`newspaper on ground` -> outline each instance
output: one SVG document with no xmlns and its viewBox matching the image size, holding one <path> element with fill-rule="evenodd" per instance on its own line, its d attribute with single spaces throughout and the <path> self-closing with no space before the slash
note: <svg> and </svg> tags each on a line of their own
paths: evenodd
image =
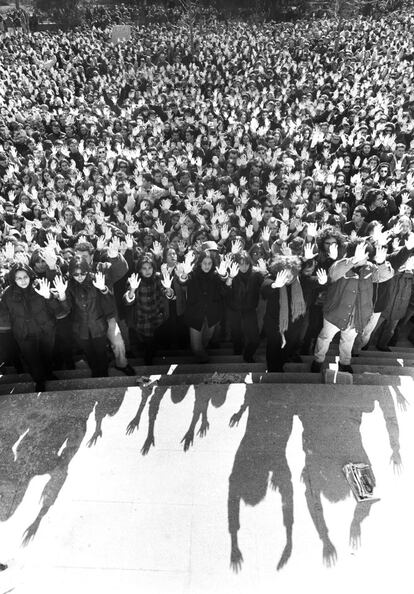
<svg viewBox="0 0 414 594">
<path fill-rule="evenodd" d="M 375 478 L 371 466 L 364 463 L 348 463 L 343 467 L 343 471 L 348 482 L 357 501 L 362 501 L 376 499 L 378 498 L 374 496 Z"/>
</svg>

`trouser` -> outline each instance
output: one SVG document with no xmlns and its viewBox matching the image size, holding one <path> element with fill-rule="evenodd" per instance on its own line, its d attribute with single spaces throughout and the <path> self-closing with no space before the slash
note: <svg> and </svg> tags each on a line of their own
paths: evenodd
<svg viewBox="0 0 414 594">
<path fill-rule="evenodd" d="M 82 350 L 86 357 L 87 362 L 91 370 L 92 377 L 108 377 L 107 339 L 107 336 L 95 337 L 89 336 L 86 340 L 76 336 L 76 338 L 80 348 Z"/>
<path fill-rule="evenodd" d="M 11 365 L 15 367 L 17 373 L 23 373 L 23 368 L 18 345 L 11 331 L 7 330 L 0 333 L 0 365 Z"/>
<path fill-rule="evenodd" d="M 197 330 L 194 328 L 190 327 L 190 338 L 191 348 L 196 358 L 201 362 L 206 362 L 208 359 L 208 355 L 206 351 L 207 346 L 214 334 L 217 324 L 210 327 L 208 325 L 207 319 L 205 319 L 202 326 L 201 330 Z"/>
<path fill-rule="evenodd" d="M 264 328 L 267 338 L 266 349 L 267 372 L 281 372 L 285 363 L 288 362 L 297 349 L 299 344 L 302 323 L 304 322 L 302 317 L 290 324 L 285 334 L 286 343 L 283 347 L 283 338 L 277 327 L 273 327 L 267 323 L 265 319 Z"/>
<path fill-rule="evenodd" d="M 325 359 L 326 354 L 335 335 L 340 331 L 339 354 L 339 360 L 342 365 L 351 365 L 352 349 L 357 333 L 354 327 L 349 327 L 344 330 L 340 330 L 337 326 L 324 319 L 323 327 L 317 339 L 314 353 L 314 357 L 317 362 L 322 363 Z"/>
<path fill-rule="evenodd" d="M 306 354 L 313 352 L 314 344 L 323 326 L 323 306 L 320 304 L 310 305 L 305 317 L 303 338 L 301 342 L 301 353 Z"/>
<path fill-rule="evenodd" d="M 65 318 L 57 320 L 56 329 L 56 337 L 53 361 L 54 361 L 53 369 L 74 369 L 73 350 L 73 345 L 72 324 L 69 317 L 65 317 Z"/>
<path fill-rule="evenodd" d="M 251 360 L 260 343 L 260 337 L 256 310 L 244 311 L 236 311 L 229 309 L 228 312 L 228 319 L 230 324 L 231 338 L 233 344 L 234 354 L 243 354 L 243 358 L 247 361 Z"/>
<path fill-rule="evenodd" d="M 35 382 L 43 382 L 51 376 L 52 372 L 52 359 L 55 340 L 55 333 L 43 334 L 26 337 L 24 340 L 18 342 L 19 347 L 24 360 L 26 363 L 30 373 Z"/>
<path fill-rule="evenodd" d="M 379 329 L 377 337 L 376 346 L 383 348 L 387 347 L 390 341 L 393 336 L 399 322 L 399 320 L 388 320 L 381 318 L 379 324 Z"/>
<path fill-rule="evenodd" d="M 373 312 L 368 322 L 363 331 L 359 333 L 354 343 L 353 350 L 355 353 L 359 353 L 361 349 L 369 343 L 372 334 L 377 326 L 378 323 L 381 316 L 381 312 Z"/>
<path fill-rule="evenodd" d="M 141 334 L 137 331 L 138 348 L 142 350 L 144 359 L 144 364 L 148 366 L 153 364 L 153 360 L 156 350 L 157 342 L 156 344 L 156 339 L 154 335 L 148 336 Z"/>
<path fill-rule="evenodd" d="M 184 323 L 183 316 L 178 316 L 177 313 L 176 302 L 173 300 L 169 300 L 169 316 L 157 330 L 156 335 L 157 341 L 159 345 L 165 348 L 170 348 L 173 346 L 183 349 L 188 348 L 188 329 Z"/>
<path fill-rule="evenodd" d="M 120 327 L 117 322 L 115 318 L 110 318 L 108 321 L 107 337 L 111 345 L 112 350 L 114 354 L 116 366 L 121 367 L 125 367 L 128 363 L 126 356 L 126 352 L 125 343 L 121 331 Z"/>
</svg>

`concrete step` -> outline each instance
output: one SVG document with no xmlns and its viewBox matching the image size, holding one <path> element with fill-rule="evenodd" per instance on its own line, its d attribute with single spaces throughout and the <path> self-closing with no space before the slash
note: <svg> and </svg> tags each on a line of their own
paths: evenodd
<svg viewBox="0 0 414 594">
<path fill-rule="evenodd" d="M 380 364 L 386 366 L 392 366 L 396 367 L 401 366 L 407 367 L 411 366 L 414 367 L 414 359 L 412 354 L 410 360 L 403 358 L 397 358 L 394 353 L 393 357 L 370 357 L 366 356 L 354 357 L 351 362 L 352 365 L 376 365 Z M 336 363 L 338 355 L 330 355 L 325 358 L 326 363 Z M 310 363 L 314 360 L 314 356 L 302 356 L 301 358 L 303 363 Z"/>
<path fill-rule="evenodd" d="M 390 366 L 385 366 L 381 364 L 375 365 L 365 365 L 357 363 L 359 364 L 352 364 L 354 374 L 362 374 L 366 373 L 381 374 L 385 371 L 384 375 L 391 376 L 397 375 L 414 377 L 414 367 Z M 284 368 L 286 372 L 307 373 L 310 369 L 310 363 L 287 363 Z M 333 363 L 328 363 L 329 368 L 333 369 L 337 369 L 337 365 Z"/>
<path fill-rule="evenodd" d="M 188 386 L 192 385 L 237 384 L 321 384 L 325 383 L 323 373 L 296 372 L 272 373 L 257 372 L 253 373 L 184 373 L 168 375 L 149 375 L 152 385 L 162 386 Z M 139 378 L 122 376 L 123 377 L 97 378 L 82 378 L 47 382 L 46 387 L 48 392 L 61 392 L 70 391 L 126 389 L 130 387 L 139 387 Z M 353 385 L 365 385 L 392 386 L 407 385 L 407 381 L 412 383 L 414 389 L 414 375 L 398 374 L 385 375 L 373 372 L 366 372 L 362 373 L 353 373 L 352 380 Z M 34 393 L 34 382 L 28 382 L 24 383 L 4 384 L 0 386 L 0 395 Z"/>
</svg>

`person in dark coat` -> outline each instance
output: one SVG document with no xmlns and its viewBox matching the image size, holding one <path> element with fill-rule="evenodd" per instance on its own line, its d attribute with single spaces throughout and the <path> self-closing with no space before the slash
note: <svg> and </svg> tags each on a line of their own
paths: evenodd
<svg viewBox="0 0 414 594">
<path fill-rule="evenodd" d="M 228 318 L 230 325 L 232 343 L 233 343 L 234 354 L 243 354 L 243 358 L 245 362 L 254 362 L 254 355 L 260 343 L 260 336 L 257 315 L 257 310 L 260 294 L 260 289 L 267 271 L 261 272 L 252 270 L 252 262 L 248 253 L 244 251 L 238 254 L 235 259 L 239 266 L 239 272 L 233 280 L 231 288 L 227 296 L 228 312 Z"/>
<path fill-rule="evenodd" d="M 115 315 L 115 309 L 113 297 L 105 283 L 104 273 L 98 272 L 93 276 L 89 265 L 85 260 L 74 258 L 69 265 L 69 282 L 64 282 L 59 276 L 55 281 L 55 287 L 59 295 L 59 299 L 67 304 L 67 308 L 71 315 L 72 329 L 74 337 L 85 356 L 92 373 L 92 377 L 106 377 L 108 373 L 107 338 L 108 323 Z"/>
<path fill-rule="evenodd" d="M 267 339 L 266 352 L 267 372 L 281 372 L 285 363 L 292 357 L 299 341 L 300 334 L 306 307 L 300 282 L 298 278 L 301 270 L 301 262 L 298 256 L 276 256 L 271 265 L 269 270 L 271 278 L 265 280 L 261 289 L 262 295 L 267 302 L 264 324 Z"/>
<path fill-rule="evenodd" d="M 209 360 L 206 348 L 214 333 L 216 326 L 220 322 L 225 301 L 224 301 L 227 290 L 225 283 L 230 284 L 229 278 L 226 272 L 226 265 L 222 263 L 217 269 L 217 258 L 209 251 L 203 251 L 199 254 L 195 269 L 191 270 L 192 263 L 179 272 L 180 281 L 187 286 L 187 301 L 184 320 L 190 329 L 190 336 L 191 348 L 198 362 L 205 363 Z M 224 275 L 219 274 L 224 271 Z"/>
<path fill-rule="evenodd" d="M 25 264 L 15 264 L 9 272 L 9 286 L 5 289 L 1 301 L 2 317 L 8 317 L 13 334 L 21 353 L 36 384 L 36 391 L 45 391 L 45 380 L 53 378 L 51 363 L 55 340 L 56 318 L 64 315 L 68 312 L 65 304 L 58 301 L 52 295 L 48 279 L 36 279 L 33 270 Z"/>
</svg>

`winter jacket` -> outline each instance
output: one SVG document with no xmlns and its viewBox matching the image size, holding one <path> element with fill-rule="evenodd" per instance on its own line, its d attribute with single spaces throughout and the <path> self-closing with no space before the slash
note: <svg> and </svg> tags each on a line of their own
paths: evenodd
<svg viewBox="0 0 414 594">
<path fill-rule="evenodd" d="M 239 272 L 237 276 L 233 280 L 232 285 L 227 295 L 227 304 L 230 309 L 234 311 L 242 311 L 240 312 L 255 310 L 258 305 L 260 294 L 260 290 L 264 280 L 263 275 L 259 272 L 255 272 L 250 269 L 248 272 L 244 273 Z"/>
<path fill-rule="evenodd" d="M 66 300 L 67 308 L 70 313 L 70 317 L 74 334 L 81 339 L 95 338 L 105 336 L 107 332 L 109 319 L 115 317 L 115 309 L 113 295 L 108 291 L 106 294 L 96 288 L 92 283 L 92 279 L 89 275 L 82 284 L 73 279 L 70 279 L 66 293 Z"/>
<path fill-rule="evenodd" d="M 342 330 L 352 326 L 360 333 L 365 327 L 373 312 L 373 282 L 378 282 L 384 278 L 389 278 L 393 273 L 386 262 L 379 266 L 369 263 L 367 265 L 355 268 L 351 258 L 345 258 L 334 263 L 329 270 L 329 283 L 326 295 L 326 299 L 323 310 L 325 319 Z"/>
<path fill-rule="evenodd" d="M 227 292 L 227 286 L 214 269 L 207 273 L 199 269 L 195 269 L 189 276 L 185 284 L 187 288 L 187 300 L 186 309 L 184 315 L 184 321 L 190 327 L 200 331 L 202 328 L 204 320 L 207 319 L 208 326 L 211 327 L 217 324 L 221 320 Z"/>
<path fill-rule="evenodd" d="M 37 294 L 31 284 L 25 290 L 13 284 L 5 288 L 0 304 L 2 326 L 6 327 L 8 320 L 14 336 L 18 343 L 30 337 L 48 334 L 52 337 L 54 334 L 56 323 L 56 319 L 63 316 L 68 313 L 67 304 L 58 301 L 53 297 L 47 299 Z"/>
</svg>

